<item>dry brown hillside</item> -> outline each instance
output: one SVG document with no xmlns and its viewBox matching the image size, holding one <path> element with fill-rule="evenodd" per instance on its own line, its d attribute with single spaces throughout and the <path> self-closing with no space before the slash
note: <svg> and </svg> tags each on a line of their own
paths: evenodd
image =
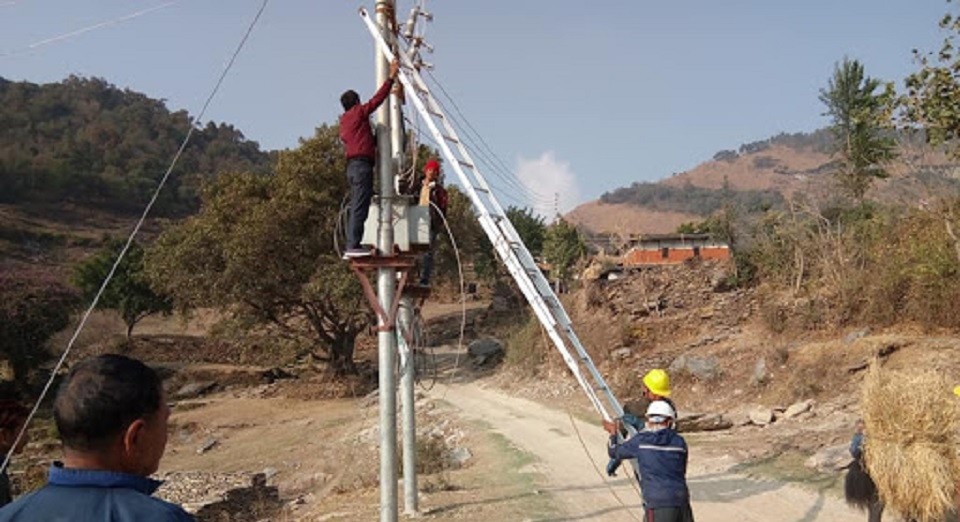
<svg viewBox="0 0 960 522">
<path fill-rule="evenodd" d="M 815 198 L 828 198 L 837 192 L 830 172 L 832 157 L 821 144 L 803 143 L 804 139 L 811 141 L 824 131 L 810 135 L 795 135 L 742 146 L 740 151 L 722 151 L 709 160 L 688 171 L 675 174 L 655 183 L 660 186 L 673 188 L 696 187 L 718 191 L 725 188 L 732 191 L 772 191 L 788 199 L 800 195 Z M 945 184 L 955 184 L 960 177 L 960 167 L 941 151 L 920 144 L 900 143 L 900 159 L 890 166 L 891 177 L 876 184 L 868 195 L 870 199 L 909 204 L 931 198 L 942 191 Z M 677 211 L 664 208 L 672 204 L 645 205 L 630 201 L 612 203 L 605 197 L 582 204 L 566 215 L 569 220 L 592 232 L 620 234 L 655 233 L 673 232 L 680 223 L 701 220 L 710 212 Z M 629 191 L 634 187 L 625 187 L 607 194 Z"/>
<path fill-rule="evenodd" d="M 589 230 L 624 235 L 634 234 L 639 232 L 654 233 L 670 233 L 683 223 L 698 220 L 698 216 L 691 214 L 658 211 L 628 204 L 604 204 L 597 199 L 579 206 L 566 215 L 567 219 Z"/>
</svg>

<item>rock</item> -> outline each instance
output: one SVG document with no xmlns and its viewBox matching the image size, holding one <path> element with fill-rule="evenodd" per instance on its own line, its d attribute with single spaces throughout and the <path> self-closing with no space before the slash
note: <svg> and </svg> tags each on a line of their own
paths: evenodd
<svg viewBox="0 0 960 522">
<path fill-rule="evenodd" d="M 479 339 L 471 342 L 468 348 L 468 353 L 475 365 L 480 366 L 495 365 L 501 361 L 504 355 L 504 348 L 502 342 L 496 339 L 490 338 L 485 339 Z"/>
<path fill-rule="evenodd" d="M 849 453 L 849 446 L 845 443 L 832 446 L 824 447 L 808 458 L 805 462 L 805 467 L 812 468 L 822 471 L 835 471 L 841 469 L 847 465 L 852 459 Z"/>
<path fill-rule="evenodd" d="M 267 370 L 261 373 L 261 378 L 268 383 L 273 383 L 278 380 L 287 379 L 295 379 L 296 376 L 288 371 L 278 367 L 276 367 Z"/>
<path fill-rule="evenodd" d="M 772 409 L 759 406 L 750 411 L 749 416 L 751 423 L 760 426 L 766 426 L 774 421 L 774 413 Z"/>
<path fill-rule="evenodd" d="M 268 467 L 264 469 L 262 473 L 267 480 L 271 479 L 278 474 L 278 470 L 272 467 Z"/>
<path fill-rule="evenodd" d="M 800 402 L 795 403 L 790 406 L 785 410 L 784 415 L 785 418 L 793 418 L 798 416 L 808 411 L 812 408 L 813 404 L 812 400 L 808 399 Z"/>
<path fill-rule="evenodd" d="M 198 381 L 189 383 L 181 387 L 173 396 L 177 399 L 188 399 L 203 395 L 214 389 L 217 385 L 217 381 Z"/>
<path fill-rule="evenodd" d="M 716 358 L 711 356 L 703 357 L 688 356 L 685 354 L 680 356 L 671 363 L 668 370 L 673 373 L 685 372 L 702 381 L 707 381 L 719 376 L 719 366 Z"/>
<path fill-rule="evenodd" d="M 843 339 L 846 344 L 850 344 L 866 336 L 870 333 L 870 328 L 864 328 L 850 333 Z"/>
<path fill-rule="evenodd" d="M 612 358 L 621 360 L 629 358 L 633 353 L 632 349 L 624 347 L 615 350 L 610 353 Z"/>
<path fill-rule="evenodd" d="M 209 438 L 197 449 L 196 453 L 201 454 L 205 453 L 217 446 L 219 442 L 216 438 Z"/>
<path fill-rule="evenodd" d="M 469 449 L 462 447 L 457 447 L 450 451 L 448 455 L 448 461 L 456 467 L 462 467 L 468 460 L 472 458 L 472 454 Z"/>
<path fill-rule="evenodd" d="M 707 414 L 697 413 L 681 416 L 677 423 L 677 431 L 683 432 L 714 431 L 728 429 L 733 427 L 733 422 L 725 418 L 720 414 Z"/>
<path fill-rule="evenodd" d="M 754 367 L 751 377 L 751 385 L 756 386 L 760 386 L 766 383 L 768 378 L 768 374 L 765 359 L 761 357 L 757 361 Z"/>
</svg>

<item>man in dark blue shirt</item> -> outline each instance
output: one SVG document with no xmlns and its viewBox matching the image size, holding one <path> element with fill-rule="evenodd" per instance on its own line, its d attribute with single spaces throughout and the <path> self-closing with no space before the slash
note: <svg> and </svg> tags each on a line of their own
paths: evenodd
<svg viewBox="0 0 960 522">
<path fill-rule="evenodd" d="M 664 401 L 659 400 L 651 402 L 646 413 L 646 428 L 622 443 L 618 436 L 618 424 L 604 420 L 604 428 L 611 436 L 608 446 L 608 455 L 614 460 L 637 459 L 645 515 L 643 520 L 651 522 L 694 522 L 686 479 L 687 460 L 688 456 L 686 441 L 673 429 L 676 413 L 672 406 Z"/>
<path fill-rule="evenodd" d="M 180 507 L 150 496 L 161 483 L 148 477 L 157 470 L 167 442 L 168 418 L 170 414 L 158 374 L 139 361 L 118 355 L 103 355 L 82 361 L 73 368 L 60 388 L 54 403 L 54 416 L 64 449 L 64 460 L 53 464 L 46 486 L 0 509 L 0 522 L 56 522 L 96 520 L 102 522 L 185 522 L 195 520 Z"/>
</svg>

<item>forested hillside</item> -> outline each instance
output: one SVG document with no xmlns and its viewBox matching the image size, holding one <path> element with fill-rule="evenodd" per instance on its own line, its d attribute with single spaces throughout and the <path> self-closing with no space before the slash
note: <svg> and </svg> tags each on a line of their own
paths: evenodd
<svg viewBox="0 0 960 522">
<path fill-rule="evenodd" d="M 201 126 L 185 110 L 171 111 L 164 102 L 127 89 L 121 89 L 101 79 L 72 76 L 59 83 L 38 84 L 0 79 L 0 203 L 54 203 L 67 202 L 120 212 L 142 209 L 192 124 Z M 196 209 L 198 189 L 203 180 L 223 171 L 267 172 L 272 157 L 232 125 L 210 123 L 197 128 L 155 208 L 155 215 L 180 215 Z"/>
</svg>

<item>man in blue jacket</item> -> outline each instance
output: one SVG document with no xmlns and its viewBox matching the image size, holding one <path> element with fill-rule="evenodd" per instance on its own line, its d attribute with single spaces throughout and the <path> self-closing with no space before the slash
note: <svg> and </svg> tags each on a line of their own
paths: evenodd
<svg viewBox="0 0 960 522">
<path fill-rule="evenodd" d="M 0 510 L 0 522 L 56 522 L 79 521 L 117 522 L 187 522 L 195 519 L 179 507 L 150 496 L 161 483 L 148 477 L 157 470 L 167 442 L 168 418 L 170 414 L 158 374 L 139 361 L 118 355 L 103 355 L 82 361 L 73 368 L 61 386 L 54 403 L 54 417 L 63 444 L 64 460 L 51 465 L 47 485 Z"/>
<path fill-rule="evenodd" d="M 676 414 L 672 406 L 665 401 L 658 400 L 650 403 L 646 413 L 646 428 L 627 440 L 620 443 L 617 433 L 619 428 L 615 422 L 604 421 L 604 429 L 611 435 L 608 445 L 608 454 L 612 460 L 637 459 L 643 500 L 645 522 L 694 522 L 686 479 L 687 460 L 688 456 L 686 441 L 673 429 Z"/>
</svg>

